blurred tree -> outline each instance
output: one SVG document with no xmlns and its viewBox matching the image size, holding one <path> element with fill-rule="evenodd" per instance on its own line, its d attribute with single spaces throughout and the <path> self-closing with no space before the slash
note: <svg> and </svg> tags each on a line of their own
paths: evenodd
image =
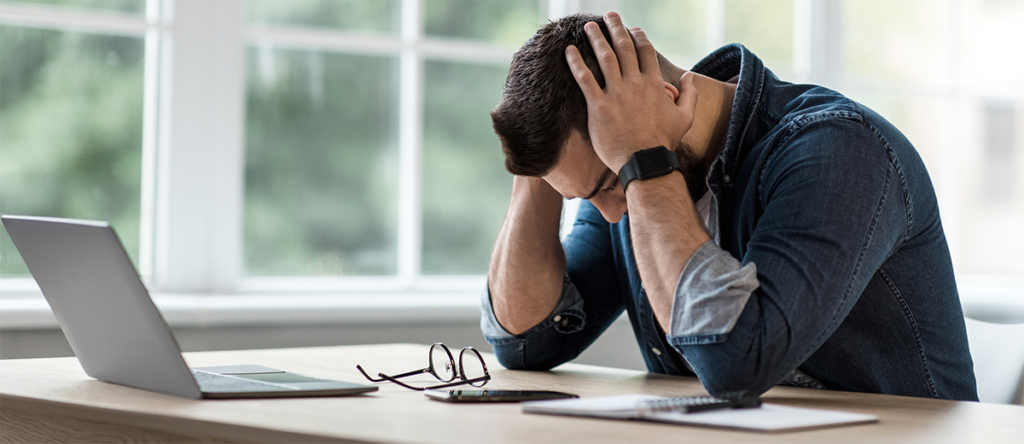
<svg viewBox="0 0 1024 444">
<path fill-rule="evenodd" d="M 627 27 L 639 26 L 646 32 L 657 50 L 678 66 L 687 69 L 707 55 L 707 0 L 631 0 L 620 3 L 619 10 Z"/>
<path fill-rule="evenodd" d="M 108 220 L 113 224 L 133 259 L 137 259 L 139 240 L 139 209 L 140 205 L 144 46 L 142 39 L 55 31 L 0 25 L 0 211 L 6 213 Z M 0 238 L 0 275 L 24 275 L 28 272 L 4 230 Z"/>
<path fill-rule="evenodd" d="M 490 0 L 486 1 L 468 0 L 424 0 L 424 10 L 425 20 L 424 31 L 427 35 L 453 37 L 502 43 L 519 47 L 541 26 L 546 23 L 547 1 L 529 0 Z"/>
<path fill-rule="evenodd" d="M 48 5 L 67 6 L 76 8 L 109 10 L 140 14 L 144 14 L 146 9 L 146 0 L 12 0 L 4 0 L 5 3 L 31 3 Z"/>
<path fill-rule="evenodd" d="M 792 0 L 726 0 L 726 24 L 725 35 L 726 43 L 736 42 L 741 43 L 761 58 L 769 69 L 784 78 L 792 72 L 793 52 L 794 5 Z"/>
<path fill-rule="evenodd" d="M 397 58 L 254 48 L 248 52 L 245 197 L 245 264 L 247 274 L 270 275 L 327 275 L 394 274 L 397 270 L 397 200 L 398 178 L 397 141 Z"/>
<path fill-rule="evenodd" d="M 384 32 L 397 32 L 400 25 L 400 0 L 249 0 L 246 2 L 248 22 L 266 25 L 289 25 L 323 27 L 359 31 Z"/>
<path fill-rule="evenodd" d="M 503 168 L 504 159 L 497 136 L 493 132 L 489 115 L 500 99 L 507 70 L 505 66 L 481 65 L 445 62 L 428 62 L 425 67 L 423 209 L 423 271 L 427 274 L 481 274 L 486 272 L 492 247 L 503 220 L 511 191 L 511 177 Z"/>
</svg>

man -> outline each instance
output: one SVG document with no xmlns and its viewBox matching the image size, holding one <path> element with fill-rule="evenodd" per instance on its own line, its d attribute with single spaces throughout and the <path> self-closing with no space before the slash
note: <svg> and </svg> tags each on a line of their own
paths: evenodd
<svg viewBox="0 0 1024 444">
<path fill-rule="evenodd" d="M 492 256 L 488 286 L 482 297 L 482 328 L 503 366 L 519 369 L 548 369 L 575 358 L 626 310 L 650 372 L 697 376 L 711 395 L 722 397 L 758 396 L 776 384 L 976 401 L 977 397 L 964 322 L 933 188 L 920 157 L 907 139 L 881 116 L 833 91 L 812 85 L 793 85 L 779 80 L 750 52 L 738 44 L 723 47 L 686 72 L 658 55 L 641 29 L 627 30 L 617 14 L 569 16 L 544 27 L 515 54 L 502 100 L 491 116 L 506 156 L 506 168 L 515 175 L 511 203 Z M 559 223 L 562 198 L 584 198 L 571 234 L 560 244 Z"/>
</svg>

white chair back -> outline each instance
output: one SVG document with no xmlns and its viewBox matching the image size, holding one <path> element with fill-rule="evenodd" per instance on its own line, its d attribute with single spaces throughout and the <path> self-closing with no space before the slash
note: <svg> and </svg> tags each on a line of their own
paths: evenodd
<svg viewBox="0 0 1024 444">
<path fill-rule="evenodd" d="M 966 318 L 967 333 L 977 381 L 979 398 L 981 402 L 1024 405 L 1024 324 L 997 324 Z"/>
</svg>

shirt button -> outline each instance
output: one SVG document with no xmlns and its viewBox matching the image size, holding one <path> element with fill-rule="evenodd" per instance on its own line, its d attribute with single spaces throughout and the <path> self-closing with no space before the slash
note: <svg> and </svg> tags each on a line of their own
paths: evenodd
<svg viewBox="0 0 1024 444">
<path fill-rule="evenodd" d="M 724 175 L 723 177 L 723 181 L 726 183 L 730 183 L 731 181 L 731 177 L 728 175 Z"/>
<path fill-rule="evenodd" d="M 558 322 L 562 319 L 560 315 L 556 315 L 553 319 L 554 322 Z"/>
<path fill-rule="evenodd" d="M 657 348 L 652 348 L 652 351 L 655 355 L 659 356 L 663 353 Z"/>
</svg>

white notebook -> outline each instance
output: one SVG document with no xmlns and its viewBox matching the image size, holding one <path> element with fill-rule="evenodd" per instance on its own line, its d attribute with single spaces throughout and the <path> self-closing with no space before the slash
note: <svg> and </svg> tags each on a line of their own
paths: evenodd
<svg viewBox="0 0 1024 444">
<path fill-rule="evenodd" d="M 712 427 L 761 432 L 783 432 L 879 422 L 877 416 L 873 415 L 827 410 L 801 408 L 770 404 L 764 404 L 759 408 L 720 409 L 691 413 L 667 412 L 644 412 L 636 408 L 645 401 L 664 399 L 656 396 L 634 394 L 617 396 L 529 402 L 523 403 L 523 413 L 534 413 L 652 421 L 697 426 Z"/>
</svg>

